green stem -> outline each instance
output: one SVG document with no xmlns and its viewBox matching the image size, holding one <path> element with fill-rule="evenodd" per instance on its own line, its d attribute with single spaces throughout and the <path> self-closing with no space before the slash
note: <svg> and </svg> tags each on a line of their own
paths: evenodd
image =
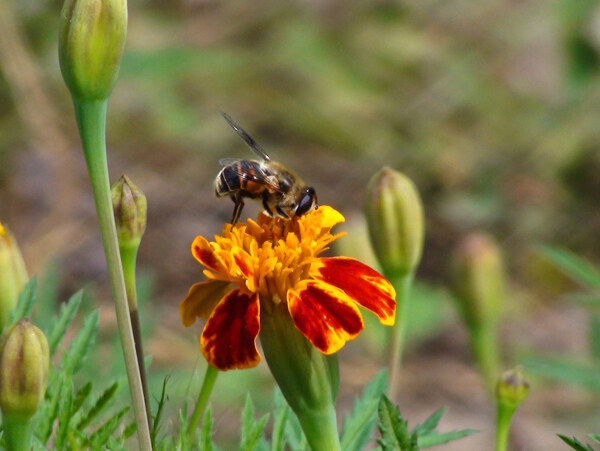
<svg viewBox="0 0 600 451">
<path fill-rule="evenodd" d="M 495 388 L 498 377 L 499 359 L 495 329 L 495 324 L 489 324 L 474 325 L 470 328 L 473 352 L 476 360 L 489 393 L 493 398 L 495 395 Z"/>
<path fill-rule="evenodd" d="M 396 398 L 398 389 L 398 380 L 401 367 L 401 362 L 405 344 L 408 319 L 408 315 L 410 308 L 410 299 L 414 275 L 412 272 L 405 275 L 397 277 L 388 277 L 392 282 L 397 292 L 396 300 L 397 304 L 396 309 L 396 321 L 392 330 L 389 360 L 389 369 L 390 375 L 388 396 L 393 400 Z"/>
<path fill-rule="evenodd" d="M 75 111 L 95 201 L 111 284 L 117 321 L 124 355 L 127 374 L 135 413 L 140 449 L 144 451 L 152 449 L 141 380 L 136 355 L 135 346 L 128 309 L 127 298 L 112 205 L 106 156 L 105 131 L 107 100 L 84 100 L 74 98 Z"/>
<path fill-rule="evenodd" d="M 140 374 L 148 423 L 150 428 L 152 423 L 151 418 L 146 372 L 144 359 L 143 344 L 137 299 L 136 276 L 136 262 L 139 243 L 132 245 L 121 245 L 120 250 L 128 303 L 129 312 L 134 340 L 138 366 Z"/>
<path fill-rule="evenodd" d="M 3 420 L 3 431 L 4 429 L 6 447 L 7 451 L 29 451 L 31 448 L 31 417 L 25 418 L 13 415 L 4 415 Z"/>
<path fill-rule="evenodd" d="M 496 440 L 496 451 L 506 451 L 507 447 L 511 419 L 516 410 L 515 407 L 508 406 L 500 403 L 498 404 L 497 415 Z"/>
<path fill-rule="evenodd" d="M 192 443 L 194 439 L 195 432 L 200 424 L 209 398 L 217 378 L 219 374 L 219 370 L 215 368 L 208 363 L 204 378 L 196 404 L 188 425 L 187 433 L 189 442 Z"/>
</svg>

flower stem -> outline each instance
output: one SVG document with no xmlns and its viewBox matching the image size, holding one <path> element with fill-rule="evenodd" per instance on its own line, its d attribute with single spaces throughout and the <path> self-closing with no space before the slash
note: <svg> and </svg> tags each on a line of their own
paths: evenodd
<svg viewBox="0 0 600 451">
<path fill-rule="evenodd" d="M 414 274 L 411 272 L 407 274 L 399 277 L 387 277 L 393 284 L 397 292 L 396 322 L 392 330 L 389 359 L 389 368 L 390 374 L 388 395 L 393 401 L 396 397 L 399 374 L 401 367 L 401 363 L 405 342 L 408 319 L 409 306 Z"/>
<path fill-rule="evenodd" d="M 189 442 L 193 442 L 195 432 L 200 424 L 209 398 L 217 378 L 220 371 L 208 363 L 204 377 L 204 378 L 196 404 L 188 425 L 187 433 Z"/>
<path fill-rule="evenodd" d="M 127 295 L 128 306 L 134 340 L 138 366 L 140 374 L 145 404 L 146 411 L 149 427 L 151 427 L 151 418 L 148 391 L 146 372 L 144 361 L 143 345 L 137 300 L 136 275 L 136 264 L 138 245 L 134 246 L 120 245 L 121 258 Z"/>
<path fill-rule="evenodd" d="M 4 432 L 7 451 L 29 451 L 31 448 L 31 418 L 20 418 L 19 416 L 11 415 L 4 415 L 2 424 Z"/>
<path fill-rule="evenodd" d="M 75 111 L 95 201 L 111 284 L 117 321 L 124 355 L 127 374 L 135 413 L 140 449 L 144 451 L 152 449 L 139 367 L 137 362 L 134 339 L 128 309 L 127 298 L 112 205 L 107 164 L 105 138 L 105 129 L 107 100 L 86 100 L 74 98 Z"/>
<path fill-rule="evenodd" d="M 506 451 L 507 447 L 511 419 L 517 408 L 500 403 L 499 403 L 497 411 L 496 441 L 496 451 Z"/>
<path fill-rule="evenodd" d="M 495 324 L 489 322 L 479 325 L 475 325 L 471 327 L 471 337 L 473 352 L 474 355 L 489 393 L 492 397 L 494 396 L 496 383 L 498 377 L 499 357 L 497 343 Z"/>
</svg>

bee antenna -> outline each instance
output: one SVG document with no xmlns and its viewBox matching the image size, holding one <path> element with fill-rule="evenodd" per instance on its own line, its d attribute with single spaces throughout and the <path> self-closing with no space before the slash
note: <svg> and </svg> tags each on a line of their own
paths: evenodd
<svg viewBox="0 0 600 451">
<path fill-rule="evenodd" d="M 260 145 L 254 141 L 244 129 L 226 113 L 222 111 L 222 115 L 227 122 L 255 153 L 261 158 L 266 161 L 270 161 L 270 157 L 266 154 Z"/>
</svg>

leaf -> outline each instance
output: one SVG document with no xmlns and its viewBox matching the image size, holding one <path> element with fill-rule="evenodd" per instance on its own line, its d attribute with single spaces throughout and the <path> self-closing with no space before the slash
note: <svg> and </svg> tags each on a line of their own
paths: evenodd
<svg viewBox="0 0 600 451">
<path fill-rule="evenodd" d="M 574 437 L 570 438 L 560 434 L 557 434 L 559 438 L 569 445 L 571 448 L 577 451 L 594 451 L 592 447 L 588 444 L 584 445 L 580 442 Z"/>
<path fill-rule="evenodd" d="M 160 398 L 158 402 L 157 411 L 154 417 L 153 426 L 151 436 L 151 442 L 154 447 L 160 426 L 161 415 L 167 398 L 166 395 L 166 388 L 169 377 L 170 376 L 166 376 L 163 381 L 162 389 Z"/>
<path fill-rule="evenodd" d="M 11 311 L 10 318 L 10 323 L 13 324 L 30 315 L 36 299 L 37 281 L 37 277 L 33 276 L 24 287 L 19 294 L 17 306 Z"/>
<path fill-rule="evenodd" d="M 39 426 L 36 431 L 37 436 L 43 444 L 46 444 L 49 439 L 52 432 L 54 422 L 58 415 L 59 409 L 59 402 L 61 393 L 61 389 L 55 389 L 51 394 L 50 391 L 51 386 L 50 384 L 46 394 L 50 393 L 50 399 L 45 402 L 43 406 L 43 412 L 40 419 Z M 59 374 L 52 377 L 56 381 L 53 385 L 60 387 L 64 384 L 65 380 L 64 374 Z"/>
<path fill-rule="evenodd" d="M 444 433 L 440 433 L 434 432 L 427 434 L 418 437 L 418 444 L 419 448 L 425 448 L 443 444 L 480 432 L 481 431 L 470 429 L 464 429 L 466 430 L 453 431 Z"/>
<path fill-rule="evenodd" d="M 309 449 L 307 440 L 303 432 L 299 421 L 295 413 L 290 410 L 288 416 L 286 424 L 285 431 L 286 439 L 289 444 L 290 448 L 295 451 L 306 451 Z"/>
<path fill-rule="evenodd" d="M 595 442 L 599 444 L 600 444 L 600 435 L 598 434 L 588 434 L 588 437 L 592 439 Z"/>
<path fill-rule="evenodd" d="M 77 430 L 82 430 L 89 425 L 92 420 L 103 410 L 114 397 L 117 391 L 118 387 L 118 382 L 114 382 L 109 388 L 105 390 L 85 416 L 81 418 L 77 425 Z"/>
<path fill-rule="evenodd" d="M 202 427 L 200 433 L 200 451 L 210 451 L 213 449 L 212 442 L 212 433 L 213 423 L 211 409 L 210 404 L 206 409 L 203 419 Z"/>
<path fill-rule="evenodd" d="M 600 362 L 600 315 L 597 311 L 590 312 L 589 321 L 589 341 L 591 354 L 595 361 Z"/>
<path fill-rule="evenodd" d="M 395 450 L 408 451 L 418 451 L 417 442 L 417 435 L 409 433 L 407 426 L 407 422 L 402 418 L 399 408 L 392 403 L 386 396 L 382 394 L 378 409 L 378 414 L 379 422 L 378 427 L 382 437 L 378 442 L 384 451 L 391 451 Z"/>
<path fill-rule="evenodd" d="M 62 305 L 60 312 L 57 318 L 53 323 L 52 327 L 48 333 L 48 340 L 50 352 L 50 355 L 54 355 L 62 338 L 66 332 L 68 326 L 77 312 L 81 303 L 83 295 L 83 291 L 80 290 L 71 297 L 67 303 Z"/>
<path fill-rule="evenodd" d="M 384 370 L 378 373 L 372 381 L 367 384 L 361 398 L 356 398 L 350 415 L 344 415 L 341 438 L 341 447 L 346 451 L 362 451 L 369 441 L 376 424 L 377 418 L 376 414 L 381 396 L 387 385 L 387 372 Z"/>
<path fill-rule="evenodd" d="M 432 431 L 438 426 L 439 422 L 444 414 L 447 408 L 443 407 L 435 412 L 430 416 L 422 423 L 418 425 L 414 428 L 414 432 L 416 432 L 419 436 L 428 434 Z"/>
<path fill-rule="evenodd" d="M 274 414 L 274 422 L 271 443 L 271 451 L 284 451 L 285 445 L 286 443 L 285 428 L 288 416 L 290 410 L 283 397 L 279 389 L 274 390 L 274 403 L 276 407 L 276 410 Z"/>
<path fill-rule="evenodd" d="M 582 362 L 564 357 L 530 357 L 522 361 L 528 371 L 551 379 L 579 386 L 586 389 L 600 392 L 600 379 L 597 377 L 600 372 L 600 364 L 586 361 Z"/>
<path fill-rule="evenodd" d="M 88 383 L 78 390 L 73 403 L 72 411 L 72 415 L 76 414 L 82 406 L 85 401 L 89 396 L 91 392 L 92 387 L 92 383 L 88 381 Z"/>
<path fill-rule="evenodd" d="M 61 449 L 66 439 L 72 417 L 73 397 L 73 385 L 71 380 L 67 379 L 63 384 L 60 393 L 58 421 L 58 429 L 54 441 L 56 449 Z"/>
<path fill-rule="evenodd" d="M 600 272 L 591 263 L 584 259 L 575 255 L 571 252 L 560 248 L 544 246 L 541 252 L 558 267 L 573 279 L 584 286 L 596 289 L 600 289 Z"/>
<path fill-rule="evenodd" d="M 109 438 L 116 430 L 121 424 L 123 418 L 130 407 L 125 407 L 111 417 L 90 436 L 90 449 L 102 449 L 102 446 L 107 442 Z"/>
<path fill-rule="evenodd" d="M 250 396 L 248 393 L 242 415 L 242 426 L 241 435 L 240 450 L 245 451 L 252 451 L 257 449 L 270 414 L 266 414 L 255 422 L 254 415 L 254 407 Z"/>
<path fill-rule="evenodd" d="M 68 351 L 64 354 L 61 362 L 61 366 L 68 374 L 72 374 L 75 372 L 82 360 L 87 354 L 93 343 L 98 325 L 98 310 L 95 310 L 87 316 L 77 337 L 72 341 Z"/>
</svg>

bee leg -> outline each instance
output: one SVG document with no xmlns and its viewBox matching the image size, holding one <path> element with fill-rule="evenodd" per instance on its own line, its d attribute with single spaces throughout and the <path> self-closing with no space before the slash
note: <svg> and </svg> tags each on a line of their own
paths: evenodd
<svg viewBox="0 0 600 451">
<path fill-rule="evenodd" d="M 232 200 L 235 204 L 231 222 L 232 226 L 237 222 L 241 214 L 242 210 L 244 206 L 243 198 L 239 194 L 235 194 L 237 195 L 231 197 Z"/>
<path fill-rule="evenodd" d="M 267 198 L 266 194 L 264 195 L 263 196 L 262 203 L 264 211 L 267 215 L 273 218 L 274 218 L 273 213 L 269 207 L 267 202 Z"/>
<path fill-rule="evenodd" d="M 276 208 L 277 212 L 282 218 L 286 219 L 290 219 L 288 215 L 278 206 Z"/>
</svg>

